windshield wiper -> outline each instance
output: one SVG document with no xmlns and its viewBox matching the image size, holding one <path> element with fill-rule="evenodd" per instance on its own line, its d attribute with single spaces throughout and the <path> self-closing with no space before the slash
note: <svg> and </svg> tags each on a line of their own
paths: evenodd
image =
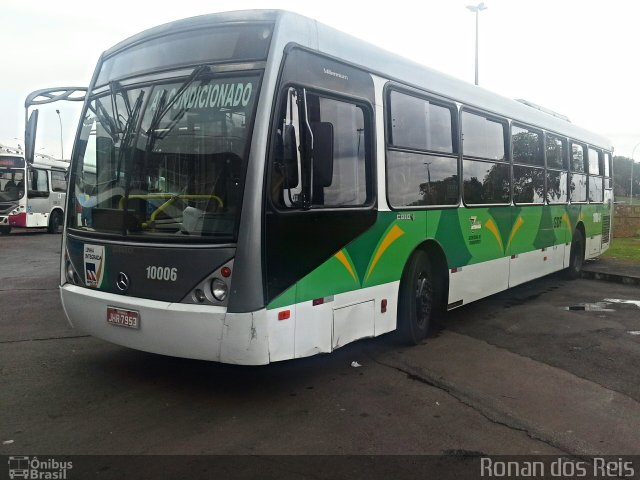
<svg viewBox="0 0 640 480">
<path fill-rule="evenodd" d="M 141 90 L 137 98 L 133 108 L 124 126 L 120 142 L 118 154 L 116 177 L 116 183 L 119 181 L 122 169 L 122 164 L 125 159 L 125 154 L 130 148 L 134 136 L 133 132 L 137 124 L 144 96 L 144 91 Z"/>
<path fill-rule="evenodd" d="M 165 106 L 167 89 L 164 89 L 159 100 L 157 109 L 154 114 L 147 132 L 148 138 L 146 152 L 150 152 L 157 138 L 165 138 L 173 129 L 181 119 L 184 114 L 188 109 L 188 107 L 182 106 L 166 130 L 161 135 L 156 135 L 155 131 L 164 117 L 171 109 L 185 91 L 202 75 L 211 71 L 208 65 L 198 65 L 180 87 L 176 93 L 169 102 Z"/>
<path fill-rule="evenodd" d="M 110 115 L 102 104 L 99 98 L 94 101 L 95 107 L 90 102 L 88 108 L 94 113 L 96 117 L 103 127 L 107 132 L 110 137 L 116 141 L 118 137 L 118 128 L 116 125 L 114 119 Z"/>
</svg>

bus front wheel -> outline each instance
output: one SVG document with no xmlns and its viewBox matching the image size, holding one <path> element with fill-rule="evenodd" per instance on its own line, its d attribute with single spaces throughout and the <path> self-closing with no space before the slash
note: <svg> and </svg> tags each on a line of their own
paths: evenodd
<svg viewBox="0 0 640 480">
<path fill-rule="evenodd" d="M 577 229 L 575 230 L 571 246 L 569 264 L 565 275 L 570 279 L 576 279 L 580 277 L 584 262 L 585 250 L 585 241 L 584 236 L 581 230 Z"/>
<path fill-rule="evenodd" d="M 50 216 L 48 228 L 48 233 L 59 233 L 62 225 L 62 216 L 60 210 L 54 210 Z"/>
<path fill-rule="evenodd" d="M 427 253 L 418 249 L 412 256 L 405 269 L 400 284 L 398 304 L 398 337 L 401 342 L 409 344 L 419 344 L 427 335 L 433 309 L 434 297 L 431 267 Z"/>
<path fill-rule="evenodd" d="M 3 225 L 4 226 L 0 226 L 0 234 L 3 235 L 8 235 L 11 231 L 11 226 L 7 226 Z"/>
</svg>

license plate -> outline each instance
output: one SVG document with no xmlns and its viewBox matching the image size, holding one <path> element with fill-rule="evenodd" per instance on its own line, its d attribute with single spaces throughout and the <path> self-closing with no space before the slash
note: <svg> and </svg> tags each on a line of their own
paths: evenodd
<svg viewBox="0 0 640 480">
<path fill-rule="evenodd" d="M 107 322 L 111 324 L 123 327 L 135 329 L 140 329 L 140 321 L 139 312 L 135 311 L 122 309 L 114 307 L 107 307 Z"/>
</svg>

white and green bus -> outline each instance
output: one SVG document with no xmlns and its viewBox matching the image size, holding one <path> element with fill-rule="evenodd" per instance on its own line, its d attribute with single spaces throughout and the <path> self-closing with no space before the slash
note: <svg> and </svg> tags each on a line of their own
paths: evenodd
<svg viewBox="0 0 640 480">
<path fill-rule="evenodd" d="M 305 17 L 283 11 L 244 11 L 200 16 L 156 27 L 123 41 L 101 55 L 86 96 L 72 158 L 61 272 L 61 297 L 72 326 L 119 345 L 161 354 L 239 364 L 260 364 L 330 352 L 350 342 L 395 331 L 410 344 L 423 340 L 433 312 L 455 308 L 563 268 L 576 277 L 585 259 L 597 256 L 609 247 L 612 200 L 611 142 L 543 109 L 503 97 L 401 58 Z"/>
</svg>

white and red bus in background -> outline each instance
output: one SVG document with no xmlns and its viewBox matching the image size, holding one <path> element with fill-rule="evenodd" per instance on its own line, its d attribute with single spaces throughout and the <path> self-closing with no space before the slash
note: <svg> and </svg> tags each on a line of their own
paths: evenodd
<svg viewBox="0 0 640 480">
<path fill-rule="evenodd" d="M 26 228 L 47 228 L 50 233 L 56 233 L 60 231 L 63 223 L 67 184 L 66 177 L 69 163 L 55 159 L 47 155 L 36 155 L 32 164 L 28 165 L 25 161 L 24 154 L 19 150 L 0 146 L 0 234 L 9 234 L 13 227 Z"/>
</svg>

